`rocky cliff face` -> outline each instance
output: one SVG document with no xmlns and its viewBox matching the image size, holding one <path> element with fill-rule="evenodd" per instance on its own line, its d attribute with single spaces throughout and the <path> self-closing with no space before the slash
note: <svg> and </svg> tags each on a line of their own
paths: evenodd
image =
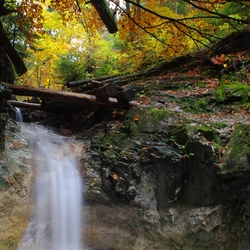
<svg viewBox="0 0 250 250">
<path fill-rule="evenodd" d="M 124 250 L 153 249 L 212 249 L 248 249 L 250 245 L 249 239 L 250 195 L 248 134 L 249 124 L 236 124 L 234 131 L 226 131 L 207 125 L 200 125 L 186 118 L 182 113 L 170 111 L 164 108 L 138 107 L 128 111 L 122 119 L 110 122 L 99 128 L 88 137 L 79 135 L 75 138 L 78 147 L 83 150 L 79 151 L 80 161 L 79 167 L 81 171 L 83 180 L 83 194 L 85 201 L 83 207 L 85 224 L 82 231 L 86 249 L 120 249 Z M 15 123 L 9 118 L 5 138 L 5 148 L 2 153 L 0 205 L 0 249 L 16 249 L 18 242 L 29 220 L 29 214 L 32 205 L 30 195 L 32 180 L 32 153 L 28 146 L 28 139 L 22 134 Z"/>
<path fill-rule="evenodd" d="M 193 124 L 179 113 L 169 111 L 165 109 L 149 108 L 134 108 L 128 112 L 122 123 L 113 123 L 99 131 L 91 138 L 82 158 L 84 186 L 84 193 L 86 206 L 85 219 L 86 244 L 94 248 L 133 249 L 236 249 L 247 249 L 250 245 L 248 237 L 249 229 L 249 198 L 248 154 L 241 151 L 235 156 L 231 156 L 238 163 L 237 157 L 244 158 L 244 164 L 239 162 L 239 166 L 231 166 L 230 148 L 235 146 L 235 136 L 228 142 L 230 135 L 226 135 L 217 129 Z M 241 134 L 248 131 L 246 127 L 241 127 Z"/>
<path fill-rule="evenodd" d="M 31 198 L 33 174 L 32 153 L 29 147 L 28 138 L 24 137 L 16 123 L 11 119 L 9 119 L 4 132 L 5 141 L 4 144 L 4 150 L 1 154 L 0 171 L 0 250 L 12 249 L 16 249 L 24 231 L 27 226 L 29 219 L 32 206 L 32 200 Z"/>
<path fill-rule="evenodd" d="M 12 92 L 4 85 L 0 83 L 0 249 L 6 250 L 7 249 L 16 249 L 19 240 L 27 225 L 28 219 L 30 215 L 30 210 L 31 204 L 30 194 L 32 182 L 32 153 L 29 148 L 28 141 L 22 134 L 18 125 L 11 119 L 10 120 L 11 107 L 7 101 L 11 96 Z"/>
</svg>

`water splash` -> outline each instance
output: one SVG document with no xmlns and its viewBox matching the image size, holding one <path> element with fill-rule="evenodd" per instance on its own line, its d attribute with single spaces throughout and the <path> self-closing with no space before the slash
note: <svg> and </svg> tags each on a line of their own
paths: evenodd
<svg viewBox="0 0 250 250">
<path fill-rule="evenodd" d="M 35 190 L 34 194 L 35 198 L 35 209 L 29 226 L 23 238 L 20 250 L 32 249 L 37 250 L 81 250 L 81 180 L 77 168 L 76 160 L 72 154 L 73 148 L 62 137 L 51 132 L 42 127 L 38 126 L 33 127 L 22 124 L 22 130 L 32 138 L 32 148 L 34 148 L 34 156 L 36 164 L 36 175 Z"/>
</svg>

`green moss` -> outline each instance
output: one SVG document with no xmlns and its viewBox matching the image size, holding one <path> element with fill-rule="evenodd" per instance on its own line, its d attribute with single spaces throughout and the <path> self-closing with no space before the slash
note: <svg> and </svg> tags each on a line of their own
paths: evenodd
<svg viewBox="0 0 250 250">
<path fill-rule="evenodd" d="M 241 124 L 237 124 L 235 127 L 234 133 L 232 138 L 229 143 L 228 146 L 226 153 L 224 157 L 227 164 L 227 170 L 232 172 L 238 172 L 239 174 L 245 171 L 250 171 L 250 163 L 249 165 L 250 159 L 250 127 L 249 125 Z"/>
<path fill-rule="evenodd" d="M 103 144 L 106 145 L 118 144 L 118 145 L 122 143 L 125 138 L 127 138 L 127 135 L 123 133 L 114 133 L 113 131 L 109 131 L 111 132 L 107 133 L 103 139 Z"/>
<path fill-rule="evenodd" d="M 151 121 L 157 122 L 165 118 L 170 115 L 170 111 L 166 109 L 160 109 L 153 107 L 155 108 L 150 109 L 149 112 L 149 117 Z"/>
<path fill-rule="evenodd" d="M 213 128 L 217 129 L 221 129 L 226 127 L 229 125 L 223 122 L 211 122 L 210 124 Z"/>
<path fill-rule="evenodd" d="M 9 250 L 13 250 L 17 248 L 18 244 L 16 240 L 12 237 L 8 237 L 10 238 L 5 239 L 1 241 L 0 240 L 0 245 L 4 246 L 4 249 Z"/>
<path fill-rule="evenodd" d="M 186 98 L 185 102 L 184 102 L 186 107 L 185 110 L 187 112 L 192 113 L 203 112 L 207 112 L 211 110 L 209 109 L 208 108 L 208 103 L 207 98 L 195 98 L 191 97 L 193 98 Z"/>
<path fill-rule="evenodd" d="M 248 100 L 249 85 L 247 83 L 238 81 L 233 79 L 232 81 L 223 81 L 215 92 L 215 97 L 218 102 L 223 102 L 229 99 L 234 97 L 239 99 L 241 98 L 242 99 L 241 102 L 247 102 Z"/>
<path fill-rule="evenodd" d="M 201 126 L 200 124 L 199 131 L 204 132 L 211 131 L 212 129 L 212 128 L 206 125 L 202 124 Z"/>
<path fill-rule="evenodd" d="M 197 81 L 197 85 L 202 88 L 205 88 L 207 85 L 208 84 L 201 81 L 199 81 L 198 83 Z"/>
</svg>

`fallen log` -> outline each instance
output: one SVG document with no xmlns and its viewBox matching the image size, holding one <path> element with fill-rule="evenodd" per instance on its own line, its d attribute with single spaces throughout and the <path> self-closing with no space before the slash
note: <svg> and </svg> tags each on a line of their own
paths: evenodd
<svg viewBox="0 0 250 250">
<path fill-rule="evenodd" d="M 93 90 L 94 88 L 98 88 L 104 85 L 103 84 L 103 83 L 99 81 L 94 80 L 92 81 L 85 84 L 85 85 L 78 88 L 79 90 L 84 92 L 85 91 Z"/>
<path fill-rule="evenodd" d="M 118 76 L 102 76 L 104 77 L 92 78 L 94 79 L 81 80 L 69 82 L 65 85 L 68 87 L 75 87 L 83 85 L 90 83 L 94 81 L 98 81 L 101 82 L 101 81 L 117 77 Z"/>
<path fill-rule="evenodd" d="M 11 84 L 6 84 L 6 86 L 12 90 L 14 95 L 25 96 L 35 96 L 41 98 L 52 100 L 56 100 L 64 102 L 74 103 L 86 105 L 91 106 L 101 106 L 114 108 L 119 109 L 127 109 L 137 104 L 134 102 L 118 102 L 118 100 L 114 98 L 103 99 L 97 98 L 93 95 L 76 93 L 74 92 L 58 91 L 50 89 L 41 88 L 33 87 L 27 87 Z"/>
<path fill-rule="evenodd" d="M 13 100 L 9 100 L 9 103 L 14 107 L 20 108 L 23 109 L 27 109 L 43 111 L 51 113 L 68 114 L 76 113 L 82 110 L 84 105 L 81 105 L 73 103 L 68 103 L 57 101 L 52 101 L 51 103 L 47 103 L 45 106 L 42 102 L 41 104 L 35 103 L 25 102 Z"/>
<path fill-rule="evenodd" d="M 100 82 L 92 82 L 92 85 L 96 86 L 100 85 L 99 86 L 98 88 L 95 88 L 84 93 L 92 95 L 94 95 L 100 98 L 107 99 L 107 98 L 115 96 L 118 92 L 118 87 L 114 84 L 106 84 L 104 85 Z"/>
<path fill-rule="evenodd" d="M 21 101 L 9 100 L 9 102 L 13 107 L 24 108 L 38 110 L 44 111 L 48 111 L 47 109 L 41 106 L 41 104 L 35 103 L 23 102 Z"/>
<path fill-rule="evenodd" d="M 135 98 L 135 93 L 133 89 L 121 89 L 114 97 L 118 99 L 118 101 L 124 101 L 122 102 L 126 101 L 124 102 L 133 101 Z"/>
</svg>

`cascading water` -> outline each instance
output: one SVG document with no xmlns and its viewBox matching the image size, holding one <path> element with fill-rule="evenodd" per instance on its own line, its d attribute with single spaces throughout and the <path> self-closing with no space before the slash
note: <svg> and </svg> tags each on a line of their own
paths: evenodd
<svg viewBox="0 0 250 250">
<path fill-rule="evenodd" d="M 34 153 L 36 166 L 36 176 L 34 197 L 35 203 L 34 213 L 31 217 L 31 221 L 25 233 L 19 249 L 24 250 L 81 250 L 81 180 L 77 168 L 76 160 L 73 155 L 72 149 L 62 136 L 54 134 L 43 127 L 24 124 L 22 126 L 23 132 L 28 134 L 31 139 L 31 145 L 34 149 Z"/>
<path fill-rule="evenodd" d="M 19 108 L 15 107 L 14 112 L 14 117 L 15 115 L 14 119 L 19 122 L 23 122 L 23 118 L 21 110 Z"/>
</svg>

